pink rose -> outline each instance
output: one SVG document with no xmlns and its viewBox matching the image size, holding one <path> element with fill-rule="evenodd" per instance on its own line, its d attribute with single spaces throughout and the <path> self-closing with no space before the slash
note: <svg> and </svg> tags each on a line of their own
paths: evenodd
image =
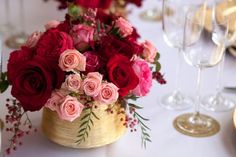
<svg viewBox="0 0 236 157">
<path fill-rule="evenodd" d="M 145 43 L 142 43 L 143 50 L 143 54 L 142 54 L 146 61 L 151 62 L 149 63 L 153 63 L 157 53 L 157 49 L 155 47 L 151 42 L 147 41 L 143 42 Z"/>
<path fill-rule="evenodd" d="M 64 98 L 65 98 L 66 94 L 67 93 L 65 93 L 61 90 L 56 90 L 52 92 L 51 97 L 46 103 L 45 106 L 46 107 L 52 110 L 53 111 L 58 111 L 60 101 Z"/>
<path fill-rule="evenodd" d="M 135 72 L 139 79 L 139 84 L 137 86 L 132 92 L 135 96 L 144 96 L 149 92 L 152 85 L 152 73 L 150 68 L 147 62 L 141 59 L 138 59 L 134 61 L 133 68 Z"/>
<path fill-rule="evenodd" d="M 82 84 L 82 80 L 80 75 L 78 74 L 72 74 L 68 76 L 67 77 L 64 83 L 63 84 L 64 88 L 70 91 L 72 91 L 78 93 L 80 89 Z"/>
<path fill-rule="evenodd" d="M 86 57 L 82 54 L 76 50 L 68 50 L 64 51 L 60 56 L 59 61 L 59 67 L 64 71 L 73 71 L 71 70 L 85 71 L 86 65 Z"/>
<path fill-rule="evenodd" d="M 29 37 L 24 45 L 25 46 L 31 48 L 35 47 L 38 41 L 42 35 L 43 33 L 39 31 L 35 31 L 37 32 L 32 33 Z"/>
<path fill-rule="evenodd" d="M 66 96 L 62 102 L 62 103 L 59 108 L 58 114 L 61 119 L 66 120 L 71 122 L 75 120 L 76 118 L 80 117 L 81 112 L 82 113 L 84 106 L 84 105 L 80 103 L 77 99 L 77 98 L 69 96 Z"/>
<path fill-rule="evenodd" d="M 102 103 L 107 104 L 111 104 L 116 102 L 119 96 L 118 90 L 120 89 L 112 83 L 103 83 L 101 86 L 100 92 L 99 93 L 97 97 L 96 96 L 96 100 L 97 100 Z"/>
<path fill-rule="evenodd" d="M 50 20 L 52 21 L 48 21 L 45 25 L 46 26 L 44 26 L 46 30 L 48 30 L 52 28 L 57 28 L 57 26 L 61 23 L 59 21 L 55 20 Z"/>
<path fill-rule="evenodd" d="M 101 87 L 102 79 L 103 78 L 102 75 L 97 72 L 91 72 L 90 74 L 89 72 L 86 78 L 83 83 L 83 89 L 86 95 L 94 97 L 96 97 L 99 92 Z"/>
<path fill-rule="evenodd" d="M 89 43 L 92 41 L 93 41 L 94 32 L 94 28 L 92 27 L 80 24 L 76 25 L 72 28 L 72 29 L 70 33 L 73 39 L 75 46 L 78 50 L 83 51 L 87 49 L 89 47 Z"/>
<path fill-rule="evenodd" d="M 128 21 L 121 17 L 119 17 L 115 22 L 115 27 L 120 29 L 119 30 L 119 31 L 122 37 L 127 37 L 127 36 L 132 34 L 133 30 L 133 27 L 132 26 Z"/>
</svg>

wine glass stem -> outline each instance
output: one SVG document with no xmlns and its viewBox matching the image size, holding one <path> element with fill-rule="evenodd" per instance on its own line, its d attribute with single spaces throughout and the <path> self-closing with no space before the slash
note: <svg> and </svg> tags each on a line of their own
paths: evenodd
<svg viewBox="0 0 236 157">
<path fill-rule="evenodd" d="M 5 8 L 6 20 L 6 24 L 8 28 L 10 25 L 10 7 L 9 0 L 5 0 Z"/>
<path fill-rule="evenodd" d="M 178 93 L 180 90 L 180 85 L 179 87 L 180 79 L 180 73 L 182 68 L 182 64 L 183 62 L 182 61 L 181 48 L 178 48 L 178 60 L 176 72 L 175 83 L 175 89 Z"/>
<path fill-rule="evenodd" d="M 225 57 L 225 53 L 224 52 L 222 59 L 222 60 L 219 65 L 217 71 L 217 87 L 216 88 L 217 94 L 220 94 L 221 93 L 222 83 L 222 77 L 224 66 Z"/>
<path fill-rule="evenodd" d="M 201 86 L 202 72 L 202 67 L 199 67 L 198 69 L 197 84 L 196 97 L 195 110 L 195 114 L 198 115 L 199 115 L 199 108 L 201 101 Z"/>
<path fill-rule="evenodd" d="M 25 29 L 25 21 L 24 6 L 24 0 L 20 0 L 19 3 L 20 1 L 20 6 L 19 10 L 20 8 L 19 13 L 20 17 L 20 21 L 21 31 L 20 29 L 21 33 L 24 33 Z"/>
</svg>

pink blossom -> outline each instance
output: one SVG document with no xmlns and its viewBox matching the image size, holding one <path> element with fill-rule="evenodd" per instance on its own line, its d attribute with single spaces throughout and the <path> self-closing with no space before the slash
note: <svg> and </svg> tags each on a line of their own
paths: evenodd
<svg viewBox="0 0 236 157">
<path fill-rule="evenodd" d="M 94 32 L 94 28 L 93 27 L 80 24 L 76 25 L 72 28 L 72 29 L 70 33 L 73 39 L 75 46 L 78 50 L 82 51 L 86 50 L 89 46 L 89 44 L 92 40 L 93 41 Z"/>
<path fill-rule="evenodd" d="M 78 51 L 76 50 L 67 50 L 61 54 L 59 60 L 59 67 L 64 71 L 73 71 L 71 70 L 85 71 L 86 65 L 86 57 Z"/>
<path fill-rule="evenodd" d="M 112 83 L 103 83 L 101 86 L 100 92 L 99 93 L 97 97 L 96 96 L 96 100 L 98 100 L 98 102 L 105 104 L 111 104 L 116 102 L 119 96 L 118 90 L 120 89 Z"/>
<path fill-rule="evenodd" d="M 151 62 L 149 63 L 153 63 L 157 53 L 157 49 L 155 47 L 151 42 L 147 41 L 143 42 L 145 43 L 142 43 L 143 50 L 143 54 L 142 54 L 146 61 Z"/>
<path fill-rule="evenodd" d="M 134 61 L 133 68 L 135 72 L 139 79 L 139 83 L 138 86 L 131 92 L 136 96 L 143 96 L 147 95 L 147 92 L 148 94 L 152 85 L 152 73 L 150 68 L 147 62 L 141 59 L 138 59 Z"/>
<path fill-rule="evenodd" d="M 66 92 L 65 94 L 62 90 L 56 90 L 52 92 L 51 97 L 46 103 L 45 106 L 46 107 L 53 111 L 58 111 L 60 101 L 66 96 Z"/>
<path fill-rule="evenodd" d="M 102 79 L 103 78 L 102 75 L 97 72 L 91 72 L 90 74 L 89 72 L 86 78 L 83 83 L 83 89 L 86 95 L 94 97 L 96 97 L 99 92 L 101 87 Z"/>
<path fill-rule="evenodd" d="M 58 113 L 59 117 L 63 120 L 66 120 L 71 122 L 75 120 L 76 118 L 80 117 L 81 114 L 83 110 L 84 106 L 84 105 L 80 103 L 77 99 L 77 98 L 69 96 L 66 96 L 62 102 L 62 104 L 60 106 Z"/>
<path fill-rule="evenodd" d="M 64 83 L 63 84 L 64 88 L 70 91 L 78 93 L 79 92 L 82 85 L 82 80 L 80 75 L 78 74 L 72 74 L 68 76 L 67 77 Z"/>
<path fill-rule="evenodd" d="M 32 33 L 29 37 L 24 45 L 25 46 L 31 48 L 35 47 L 38 41 L 42 35 L 43 33 L 39 31 L 35 31 L 37 32 Z"/>
<path fill-rule="evenodd" d="M 46 26 L 44 26 L 46 30 L 53 28 L 55 28 L 61 23 L 59 21 L 55 20 L 50 20 L 52 21 L 48 21 L 45 25 Z"/>
<path fill-rule="evenodd" d="M 128 21 L 121 17 L 119 17 L 115 22 L 115 27 L 118 28 L 119 28 L 119 33 L 120 33 L 122 37 L 127 37 L 127 36 L 132 34 L 133 30 L 133 27 L 132 26 Z"/>
</svg>

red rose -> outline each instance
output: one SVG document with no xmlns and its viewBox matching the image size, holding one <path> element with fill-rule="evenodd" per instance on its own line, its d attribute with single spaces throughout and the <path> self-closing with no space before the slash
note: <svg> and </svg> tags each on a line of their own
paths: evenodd
<svg viewBox="0 0 236 157">
<path fill-rule="evenodd" d="M 109 35 L 111 36 L 107 36 L 102 39 L 101 44 L 102 45 L 99 50 L 99 56 L 100 54 L 102 58 L 110 59 L 112 57 L 116 54 L 121 54 L 129 58 L 130 59 L 135 55 L 139 55 L 142 53 L 143 49 L 140 45 L 136 43 L 136 41 L 132 38 L 123 38 L 123 39 L 115 37 L 116 36 Z M 107 42 L 108 41 L 110 42 Z"/>
<path fill-rule="evenodd" d="M 110 6 L 112 2 L 112 0 L 75 0 L 75 2 L 76 4 L 86 8 L 95 8 L 108 9 Z"/>
<path fill-rule="evenodd" d="M 50 97 L 52 92 L 55 88 L 59 88 L 64 80 L 64 72 L 60 68 L 53 65 L 53 63 L 46 60 L 40 56 L 36 56 L 29 60 L 28 55 L 21 55 L 21 53 L 26 51 L 20 50 L 22 51 L 16 51 L 11 54 L 10 59 L 8 65 L 8 78 L 10 79 L 12 86 L 12 90 L 11 92 L 14 97 L 19 100 L 24 110 L 29 111 L 36 111 L 41 109 Z M 19 58 L 21 61 L 25 60 L 23 63 L 18 60 Z"/>
<path fill-rule="evenodd" d="M 122 55 L 115 55 L 114 57 L 110 59 L 107 65 L 109 80 L 115 84 L 119 89 L 119 92 L 120 96 L 124 97 L 125 96 L 138 85 L 139 81 L 139 79 L 135 73 L 132 67 L 133 63 L 126 57 Z"/>
<path fill-rule="evenodd" d="M 15 71 L 15 69 L 17 69 L 21 64 L 26 62 L 32 59 L 35 54 L 34 53 L 30 48 L 26 47 L 22 47 L 21 50 L 17 50 L 11 53 L 10 55 L 9 62 L 7 66 L 8 66 L 8 81 L 11 83 L 14 78 L 15 77 L 11 77 L 14 75 Z"/>
<path fill-rule="evenodd" d="M 37 55 L 47 58 L 49 60 L 55 60 L 57 63 L 61 53 L 68 49 L 73 49 L 73 41 L 71 37 L 66 33 L 58 30 L 59 29 L 50 29 L 44 33 L 39 40 L 36 47 L 36 51 Z"/>
</svg>

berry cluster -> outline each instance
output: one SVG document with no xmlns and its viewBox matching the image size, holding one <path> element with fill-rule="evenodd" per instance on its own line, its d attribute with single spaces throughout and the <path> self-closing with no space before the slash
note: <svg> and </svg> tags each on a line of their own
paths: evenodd
<svg viewBox="0 0 236 157">
<path fill-rule="evenodd" d="M 6 154 L 10 154 L 11 151 L 17 149 L 17 147 L 22 145 L 21 138 L 25 136 L 23 135 L 28 135 L 32 132 L 36 132 L 38 130 L 35 128 L 33 128 L 30 120 L 27 114 L 27 112 L 25 112 L 19 102 L 15 99 L 7 99 L 6 108 L 7 106 L 8 113 L 6 116 L 6 117 L 5 121 L 8 126 L 7 128 L 6 126 L 6 131 L 12 133 L 12 137 L 11 137 L 9 146 L 6 150 Z"/>
</svg>

